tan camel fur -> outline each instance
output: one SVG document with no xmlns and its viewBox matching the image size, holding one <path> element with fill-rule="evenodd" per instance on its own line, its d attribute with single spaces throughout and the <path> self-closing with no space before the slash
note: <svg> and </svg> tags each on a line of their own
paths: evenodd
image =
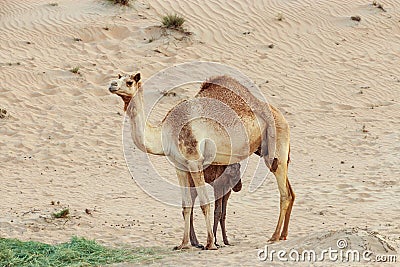
<svg viewBox="0 0 400 267">
<path fill-rule="evenodd" d="M 202 84 L 199 93 L 191 100 L 183 101 L 169 111 L 159 126 L 152 126 L 145 121 L 143 97 L 143 89 L 141 85 L 141 74 L 119 76 L 118 79 L 112 81 L 109 87 L 109 91 L 122 97 L 125 103 L 125 109 L 129 117 L 132 128 L 132 138 L 136 146 L 144 152 L 159 155 L 167 156 L 175 165 L 179 183 L 182 189 L 182 203 L 184 219 L 184 233 L 182 241 L 177 249 L 189 248 L 190 216 L 192 209 L 192 199 L 190 191 L 190 176 L 196 188 L 200 201 L 200 205 L 205 218 L 207 230 L 207 238 L 206 249 L 216 249 L 211 223 L 210 210 L 203 170 L 206 165 L 231 165 L 245 159 L 257 151 L 263 157 L 266 164 L 276 177 L 280 194 L 280 212 L 278 222 L 270 241 L 276 241 L 280 239 L 286 239 L 291 211 L 294 199 L 294 194 L 287 177 L 287 170 L 289 154 L 289 126 L 279 111 L 266 103 L 259 100 L 251 94 L 249 90 L 233 78 L 226 76 L 215 77 Z M 247 137 L 238 134 L 229 135 L 236 132 L 241 126 Z M 221 126 L 215 120 L 228 123 Z M 204 116 L 205 113 L 213 119 Z"/>
</svg>

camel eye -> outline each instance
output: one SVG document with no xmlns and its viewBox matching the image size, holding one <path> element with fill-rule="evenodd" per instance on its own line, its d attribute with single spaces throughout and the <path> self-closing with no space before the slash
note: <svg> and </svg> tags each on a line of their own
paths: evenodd
<svg viewBox="0 0 400 267">
<path fill-rule="evenodd" d="M 127 81 L 126 84 L 128 87 L 131 87 L 133 83 L 133 81 Z"/>
</svg>

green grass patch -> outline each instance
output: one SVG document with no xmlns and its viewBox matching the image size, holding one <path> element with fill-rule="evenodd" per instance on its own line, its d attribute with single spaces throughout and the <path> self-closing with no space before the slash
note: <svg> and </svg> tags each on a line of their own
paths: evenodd
<svg viewBox="0 0 400 267">
<path fill-rule="evenodd" d="M 72 237 L 70 242 L 54 245 L 31 241 L 25 242 L 15 239 L 10 239 L 0 238 L 0 266 L 11 267 L 34 267 L 57 266 L 57 267 L 68 266 L 74 267 L 79 266 L 97 266 L 107 264 L 126 262 L 135 263 L 153 261 L 162 258 L 160 252 L 152 248 L 138 248 L 132 249 L 108 248 L 99 244 L 95 241 L 77 237 Z"/>
</svg>

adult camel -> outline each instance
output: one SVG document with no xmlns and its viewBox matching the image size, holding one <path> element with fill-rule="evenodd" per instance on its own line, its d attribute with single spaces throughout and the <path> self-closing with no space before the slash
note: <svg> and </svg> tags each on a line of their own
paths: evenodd
<svg viewBox="0 0 400 267">
<path fill-rule="evenodd" d="M 175 165 L 177 175 L 182 191 L 182 201 L 184 221 L 184 233 L 182 241 L 177 249 L 189 248 L 190 215 L 192 210 L 192 199 L 190 191 L 190 176 L 195 185 L 205 219 L 207 230 L 207 238 L 206 249 L 217 249 L 213 241 L 213 233 L 211 225 L 210 210 L 203 171 L 204 167 L 210 165 L 231 165 L 245 159 L 256 152 L 262 156 L 267 166 L 275 174 L 280 194 L 280 212 L 278 222 L 270 241 L 275 241 L 287 238 L 290 215 L 295 196 L 288 179 L 287 172 L 289 157 L 289 126 L 284 119 L 276 120 L 277 117 L 283 118 L 282 114 L 275 108 L 253 96 L 249 90 L 232 77 L 226 76 L 218 76 L 210 79 L 202 84 L 200 90 L 193 99 L 183 101 L 170 110 L 159 125 L 153 126 L 145 121 L 143 91 L 140 72 L 133 75 L 119 75 L 117 79 L 112 81 L 109 87 L 109 91 L 122 97 L 125 104 L 124 109 L 129 117 L 132 128 L 132 137 L 135 144 L 142 152 L 158 155 L 167 156 Z"/>
</svg>

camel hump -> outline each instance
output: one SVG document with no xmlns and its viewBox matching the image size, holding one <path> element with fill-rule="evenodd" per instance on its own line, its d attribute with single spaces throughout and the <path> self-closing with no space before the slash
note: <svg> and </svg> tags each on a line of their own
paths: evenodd
<svg viewBox="0 0 400 267">
<path fill-rule="evenodd" d="M 203 83 L 200 90 L 196 96 L 196 97 L 200 97 L 211 98 L 218 100 L 225 104 L 235 111 L 240 117 L 255 117 L 254 112 L 248 100 L 251 96 L 250 91 L 238 81 L 228 76 L 218 76 L 210 79 Z"/>
</svg>

